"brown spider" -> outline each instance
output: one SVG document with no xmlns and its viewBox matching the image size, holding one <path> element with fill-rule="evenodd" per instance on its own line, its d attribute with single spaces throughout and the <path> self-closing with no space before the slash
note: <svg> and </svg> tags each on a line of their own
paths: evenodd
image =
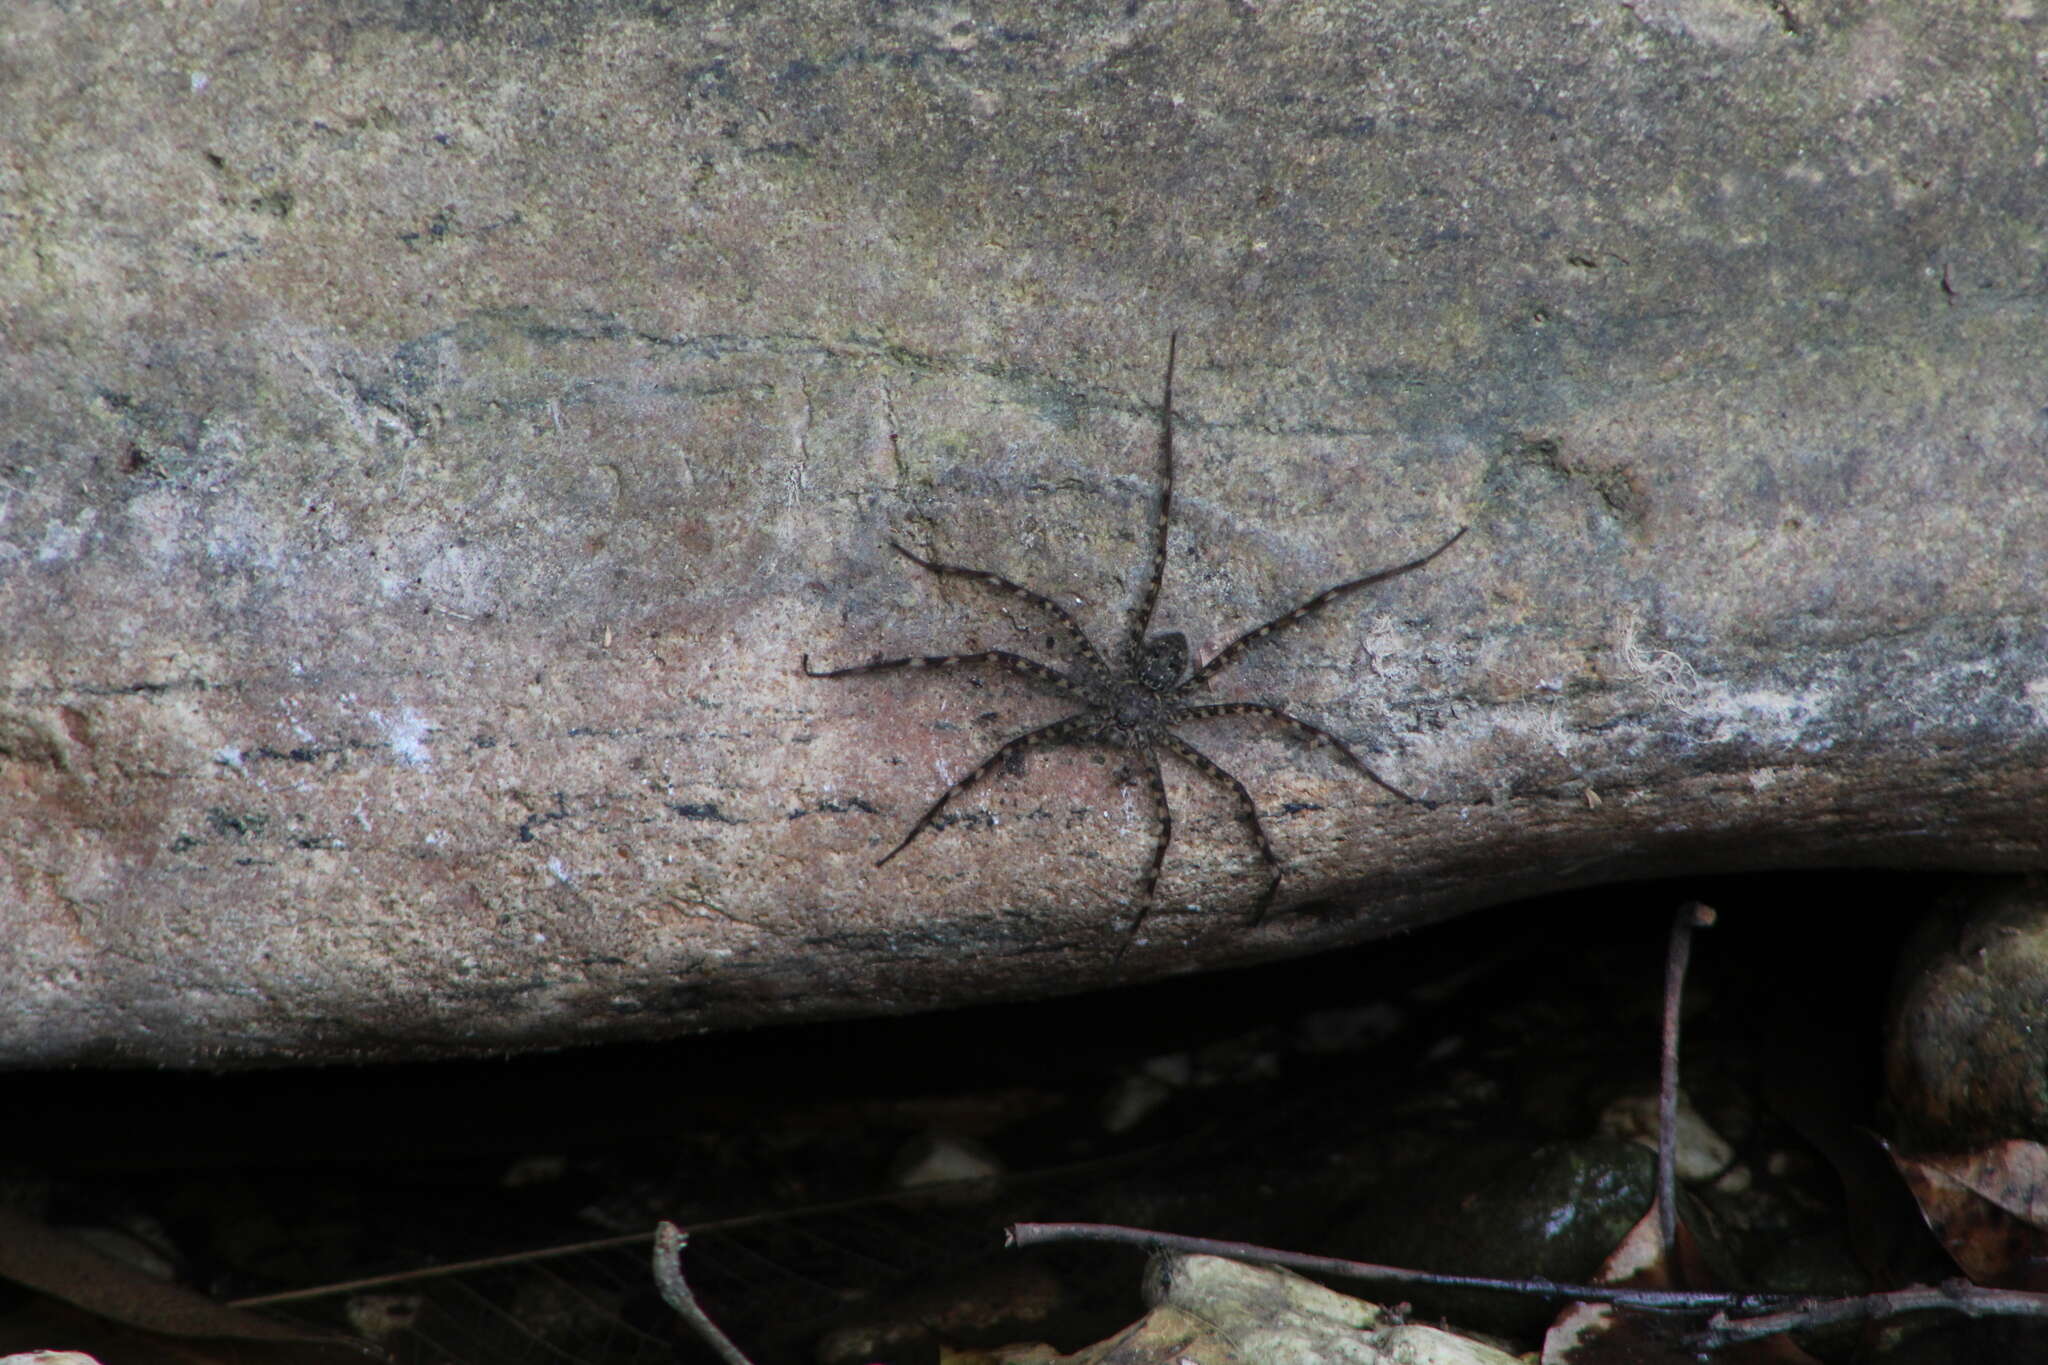
<svg viewBox="0 0 2048 1365">
<path fill-rule="evenodd" d="M 1122 749 L 1142 764 L 1158 818 L 1151 859 L 1141 882 L 1137 913 L 1124 941 L 1128 947 L 1148 913 L 1172 835 L 1172 821 L 1158 755 L 1167 751 L 1229 792 L 1255 839 L 1269 877 L 1250 921 L 1261 921 L 1277 893 L 1282 871 L 1249 790 L 1232 774 L 1173 731 L 1181 722 L 1236 716 L 1257 716 L 1277 721 L 1332 749 L 1373 783 L 1400 799 L 1434 808 L 1383 779 L 1338 737 L 1274 705 L 1256 702 L 1189 703 L 1186 698 L 1255 643 L 1349 593 L 1420 569 L 1448 550 L 1469 529 L 1462 527 L 1428 555 L 1328 588 L 1280 616 L 1241 635 L 1191 672 L 1187 637 L 1181 632 L 1148 633 L 1162 583 L 1174 477 L 1172 391 L 1178 334 L 1170 339 L 1161 412 L 1158 508 L 1147 584 L 1133 613 L 1123 651 L 1114 665 L 1098 651 L 1070 614 L 1056 602 L 995 573 L 929 561 L 891 540 L 891 548 L 929 573 L 970 579 L 1010 594 L 1047 614 L 1069 640 L 1076 655 L 1067 672 L 1005 650 L 887 659 L 826 671 L 812 670 L 806 653 L 801 664 L 806 676 L 826 678 L 889 670 L 993 665 L 1039 682 L 1081 703 L 1082 711 L 1012 738 L 940 794 L 876 866 L 885 865 L 934 822 L 948 802 L 1028 747 L 1060 743 L 1096 743 Z"/>
</svg>

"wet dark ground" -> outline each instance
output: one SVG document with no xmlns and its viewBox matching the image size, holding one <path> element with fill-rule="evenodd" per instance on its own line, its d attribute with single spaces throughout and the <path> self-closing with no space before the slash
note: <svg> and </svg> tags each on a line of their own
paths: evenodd
<svg viewBox="0 0 2048 1365">
<path fill-rule="evenodd" d="M 1041 1339 L 1070 1352 L 1140 1316 L 1138 1253 L 1094 1246 L 1005 1252 L 1001 1230 L 1013 1220 L 1109 1221 L 1447 1271 L 1583 1277 L 1647 1202 L 1647 1153 L 1599 1133 L 1599 1116 L 1617 1096 L 1654 1089 L 1665 933 L 1677 905 L 1699 897 L 1721 913 L 1695 950 L 1685 1037 L 1685 1080 L 1696 1106 L 1750 1174 L 1745 1190 L 1699 1193 L 1693 1216 L 1711 1229 L 1724 1272 L 1746 1282 L 1837 1291 L 1925 1259 L 1927 1245 L 1878 1245 L 1856 1219 L 1871 1195 L 1827 1158 L 1825 1134 L 1885 1129 L 1879 1089 L 1883 1008 L 1899 939 L 1944 879 L 1887 872 L 1810 872 L 1624 886 L 1509 906 L 1341 954 L 1064 1000 L 477 1063 L 212 1075 L 104 1072 L 8 1075 L 0 1203 L 155 1254 L 189 1287 L 298 1321 L 356 1331 L 402 1362 L 659 1362 L 707 1359 L 654 1294 L 645 1237 L 662 1218 L 695 1228 L 686 1267 L 706 1306 L 759 1361 L 936 1361 L 939 1348 Z M 900 1196 L 901 1173 L 934 1144 L 980 1154 L 1004 1174 L 974 1191 Z M 1417 1299 L 1415 1310 L 1538 1346 L 1546 1313 L 1508 1303 Z M 0 1351 L 55 1346 L 38 1296 L 0 1284 Z M 134 1336 L 101 1344 L 101 1360 L 292 1359 L 290 1351 L 160 1354 Z"/>
</svg>

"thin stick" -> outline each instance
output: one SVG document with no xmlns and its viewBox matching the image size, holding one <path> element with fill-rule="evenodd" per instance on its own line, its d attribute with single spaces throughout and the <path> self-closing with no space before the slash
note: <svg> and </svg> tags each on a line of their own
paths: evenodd
<svg viewBox="0 0 2048 1365">
<path fill-rule="evenodd" d="M 1716 1313 L 1705 1330 L 1687 1344 L 1706 1353 L 1728 1345 L 1787 1332 L 1855 1322 L 1869 1322 L 1921 1311 L 1948 1311 L 1972 1317 L 2004 1316 L 2048 1317 L 2048 1294 L 1981 1287 L 1957 1278 L 1936 1286 L 1921 1286 L 1851 1298 L 1828 1300 L 1806 1299 L 1794 1308 L 1761 1316 L 1732 1318 L 1725 1313 Z"/>
<path fill-rule="evenodd" d="M 1677 1247 L 1676 1163 L 1680 1019 L 1683 988 L 1694 929 L 1710 927 L 1716 920 L 1715 910 L 1696 900 L 1681 906 L 1675 915 L 1668 942 L 1664 989 L 1659 1092 L 1659 1134 L 1656 1194 L 1659 1216 L 1659 1237 L 1664 1263 L 1676 1273 Z"/>
<path fill-rule="evenodd" d="M 1545 1279 L 1510 1280 L 1432 1273 L 1280 1250 L 1249 1244 L 1178 1235 L 1115 1225 L 1076 1223 L 1021 1223 L 1006 1229 L 1006 1245 L 1019 1248 L 1066 1240 L 1100 1241 L 1133 1245 L 1149 1250 L 1218 1256 L 1253 1264 L 1269 1264 L 1341 1278 L 1440 1288 L 1475 1288 L 1562 1302 L 1605 1302 L 1652 1312 L 1684 1314 L 1714 1311 L 1759 1312 L 1803 1302 L 1792 1295 L 1630 1289 L 1624 1287 L 1565 1284 Z"/>
<path fill-rule="evenodd" d="M 297 1303 L 519 1265 L 649 1243 L 654 1234 L 641 1232 L 408 1270 L 227 1301 L 226 1307 L 253 1308 Z M 695 1232 L 726 1231 L 779 1224 L 797 1218 L 835 1214 L 884 1206 L 909 1204 L 944 1195 L 948 1189 L 986 1189 L 987 1178 L 976 1177 L 902 1191 L 890 1191 L 698 1222 Z M 1058 1165 L 1006 1178 L 1002 1183 L 1004 1189 L 1021 1189 L 1080 1174 L 1128 1167 L 1152 1158 L 1158 1149 L 1149 1146 L 1117 1155 Z"/>
<path fill-rule="evenodd" d="M 727 1365 L 753 1365 L 748 1358 L 704 1312 L 695 1299 L 684 1278 L 681 1266 L 681 1256 L 689 1235 L 671 1223 L 664 1221 L 657 1226 L 654 1237 L 653 1272 L 661 1297 L 674 1311 L 678 1313 Z"/>
</svg>

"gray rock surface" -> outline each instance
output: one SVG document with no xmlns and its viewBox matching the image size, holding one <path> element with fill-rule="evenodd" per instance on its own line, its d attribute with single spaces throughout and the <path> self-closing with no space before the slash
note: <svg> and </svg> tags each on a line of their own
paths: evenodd
<svg viewBox="0 0 2048 1365">
<path fill-rule="evenodd" d="M 2048 862 L 2048 20 L 2043 6 L 1670 0 L 1653 3 L 871 7 L 354 1 L 202 7 L 24 0 L 0 19 L 0 1062 L 203 1064 L 448 1055 L 1052 992 L 1356 941 L 1520 894 L 1647 874 L 1838 863 L 2018 870 Z M 1140 588 L 1161 359 L 1182 331 L 1180 488 L 1160 624 L 1208 651 L 1316 589 L 1472 532 L 1437 564 L 1303 624 L 1217 680 L 1216 696 L 1288 703 L 1438 807 L 1404 806 L 1321 755 L 1243 721 L 1198 736 L 1258 797 L 1286 872 L 1276 913 L 1248 929 L 1259 869 L 1228 796 L 1170 769 L 1177 835 L 1145 941 L 1116 959 L 1150 841 L 1147 799 L 1112 757 L 1056 751 L 983 788 L 885 869 L 872 866 L 952 777 L 1062 704 L 1003 674 L 805 679 L 796 662 L 1042 644 L 1043 623 L 896 559 L 886 540 L 1028 580 L 1111 640 Z"/>
</svg>

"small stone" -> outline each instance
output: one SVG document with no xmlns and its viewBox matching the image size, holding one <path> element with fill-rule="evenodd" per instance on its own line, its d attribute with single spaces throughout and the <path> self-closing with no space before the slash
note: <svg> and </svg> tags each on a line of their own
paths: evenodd
<svg viewBox="0 0 2048 1365">
<path fill-rule="evenodd" d="M 914 1139 L 899 1153 L 891 1181 L 896 1189 L 910 1189 L 990 1178 L 1002 1174 L 1006 1167 L 989 1149 L 971 1139 L 943 1133 L 929 1133 Z"/>
</svg>

